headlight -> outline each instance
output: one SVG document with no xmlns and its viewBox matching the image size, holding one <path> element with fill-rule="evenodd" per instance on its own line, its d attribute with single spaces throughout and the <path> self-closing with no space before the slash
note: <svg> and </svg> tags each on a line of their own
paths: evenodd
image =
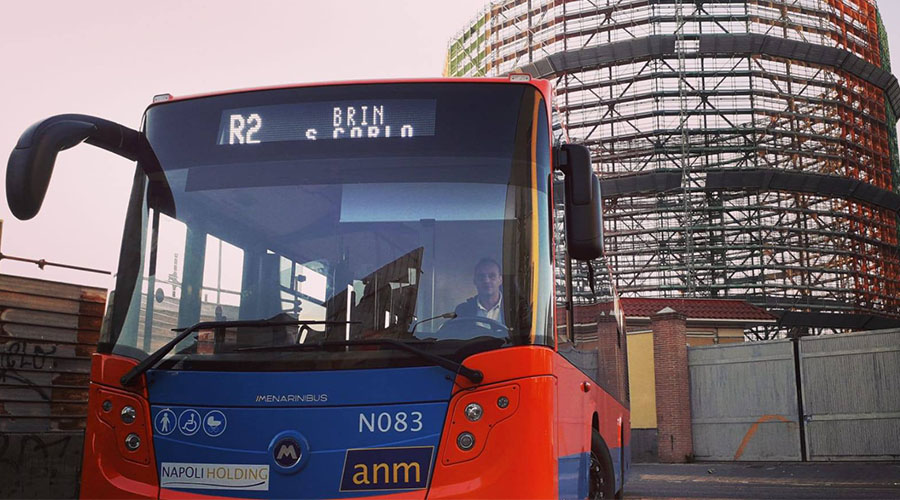
<svg viewBox="0 0 900 500">
<path fill-rule="evenodd" d="M 460 449 L 464 451 L 470 450 L 475 444 L 475 439 L 474 435 L 468 432 L 462 432 L 457 438 L 457 444 Z"/>
<path fill-rule="evenodd" d="M 473 422 L 477 421 L 482 417 L 483 413 L 483 408 L 477 403 L 471 403 L 466 406 L 464 411 L 465 415 L 468 420 Z"/>
</svg>

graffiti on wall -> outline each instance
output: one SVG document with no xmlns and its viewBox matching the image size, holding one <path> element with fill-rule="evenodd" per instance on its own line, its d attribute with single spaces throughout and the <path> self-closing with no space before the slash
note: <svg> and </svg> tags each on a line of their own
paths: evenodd
<svg viewBox="0 0 900 500">
<path fill-rule="evenodd" d="M 5 478 L 0 483 L 0 498 L 75 498 L 77 491 L 77 479 L 79 475 L 84 433 L 25 433 L 8 434 L 0 433 L 0 477 Z"/>
<path fill-rule="evenodd" d="M 91 358 L 96 347 L 101 318 L 105 305 L 105 293 L 99 289 L 0 274 L 0 479 L 0 498 L 77 498 L 83 441 Z"/>
<path fill-rule="evenodd" d="M 43 401 L 50 401 L 49 391 L 43 387 L 46 377 L 33 371 L 52 370 L 54 365 L 53 355 L 57 354 L 58 346 L 32 343 L 19 340 L 0 345 L 0 384 L 21 385 L 37 394 Z"/>
</svg>

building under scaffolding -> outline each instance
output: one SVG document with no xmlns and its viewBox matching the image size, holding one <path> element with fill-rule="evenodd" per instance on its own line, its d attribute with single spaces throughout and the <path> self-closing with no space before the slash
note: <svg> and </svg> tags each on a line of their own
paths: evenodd
<svg viewBox="0 0 900 500">
<path fill-rule="evenodd" d="M 503 0 L 489 4 L 450 42 L 445 73 L 450 76 L 496 76 L 523 71 L 555 82 L 557 114 L 571 141 L 589 145 L 603 186 L 607 258 L 621 296 L 742 298 L 780 316 L 780 325 L 765 335 L 883 327 L 900 323 L 900 251 L 898 245 L 900 186 L 895 125 L 900 107 L 900 86 L 890 71 L 886 34 L 873 0 Z"/>
</svg>

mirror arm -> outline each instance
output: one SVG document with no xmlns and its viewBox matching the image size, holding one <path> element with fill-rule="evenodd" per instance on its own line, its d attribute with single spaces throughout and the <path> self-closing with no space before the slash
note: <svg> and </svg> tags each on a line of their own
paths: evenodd
<svg viewBox="0 0 900 500">
<path fill-rule="evenodd" d="M 102 120 L 106 124 L 95 129 L 95 133 L 88 137 L 85 142 L 92 145 L 106 150 L 133 161 L 139 160 L 142 152 L 142 134 L 137 131 L 116 123 Z M 102 119 L 97 118 L 98 121 Z"/>
</svg>

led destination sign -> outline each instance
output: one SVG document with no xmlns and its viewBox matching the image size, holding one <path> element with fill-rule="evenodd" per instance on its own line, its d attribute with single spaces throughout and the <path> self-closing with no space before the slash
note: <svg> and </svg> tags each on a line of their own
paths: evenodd
<svg viewBox="0 0 900 500">
<path fill-rule="evenodd" d="M 244 145 L 286 141 L 307 141 L 337 139 L 359 139 L 408 138 L 435 135 L 435 100 L 421 99 L 404 99 L 398 100 L 346 101 L 320 102 L 272 105 L 226 110 L 222 113 L 217 145 Z"/>
</svg>

